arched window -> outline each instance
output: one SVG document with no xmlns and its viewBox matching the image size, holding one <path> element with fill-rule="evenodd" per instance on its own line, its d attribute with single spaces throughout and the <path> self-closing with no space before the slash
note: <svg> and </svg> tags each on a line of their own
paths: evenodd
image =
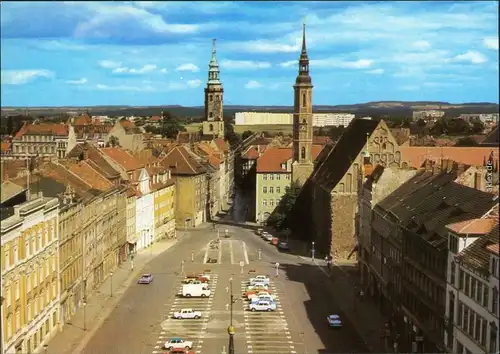
<svg viewBox="0 0 500 354">
<path fill-rule="evenodd" d="M 303 93 L 302 98 L 303 103 L 303 107 L 307 106 L 306 105 L 306 93 Z"/>
<path fill-rule="evenodd" d="M 212 102 L 213 100 L 213 95 L 209 95 L 209 101 Z"/>
<path fill-rule="evenodd" d="M 305 119 L 303 119 L 302 122 L 303 125 L 306 125 L 307 123 Z"/>
<path fill-rule="evenodd" d="M 305 147 L 302 147 L 301 150 L 301 159 L 305 159 L 306 157 L 306 151 Z"/>
<path fill-rule="evenodd" d="M 209 124 L 209 131 L 213 131 L 213 124 Z"/>
</svg>

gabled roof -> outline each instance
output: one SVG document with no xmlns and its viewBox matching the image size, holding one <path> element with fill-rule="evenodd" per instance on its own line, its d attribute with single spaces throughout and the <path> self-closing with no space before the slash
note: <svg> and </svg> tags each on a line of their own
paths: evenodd
<svg viewBox="0 0 500 354">
<path fill-rule="evenodd" d="M 258 159 L 260 155 L 256 146 L 250 146 L 241 156 L 242 159 L 252 160 L 256 160 Z"/>
<path fill-rule="evenodd" d="M 74 120 L 73 125 L 80 126 L 86 125 L 90 125 L 93 123 L 92 118 L 87 114 L 85 113 L 81 115 Z"/>
<path fill-rule="evenodd" d="M 495 244 L 496 246 L 496 254 L 498 255 L 499 226 L 497 222 L 490 232 L 480 237 L 476 240 L 468 247 L 459 254 L 458 258 L 472 268 L 488 276 L 490 269 L 489 265 L 490 263 L 490 256 L 491 252 L 488 248 L 495 250 Z"/>
<path fill-rule="evenodd" d="M 159 158 L 159 162 L 165 167 L 171 170 L 172 175 L 195 175 L 205 173 L 206 169 L 187 151 L 185 147 L 181 146 L 176 146 L 164 155 L 164 156 Z"/>
<path fill-rule="evenodd" d="M 61 162 L 61 164 L 76 175 L 78 176 L 93 188 L 104 192 L 114 187 L 114 184 L 102 175 L 88 163 L 85 161 L 81 161 L 77 162 Z"/>
<path fill-rule="evenodd" d="M 96 170 L 102 175 L 109 179 L 119 178 L 120 172 L 115 169 L 106 159 L 102 154 L 97 147 L 85 141 L 84 143 L 76 145 L 66 156 L 67 159 L 78 160 L 86 160 L 87 163 Z"/>
<path fill-rule="evenodd" d="M 103 148 L 102 147 L 101 152 L 111 159 L 120 166 L 126 171 L 128 172 L 132 171 L 137 170 L 144 166 L 136 160 L 130 153 L 125 150 L 121 148 L 113 147 Z"/>
<path fill-rule="evenodd" d="M 488 133 L 484 139 L 480 144 L 482 146 L 499 146 L 499 134 L 498 125 L 494 127 L 490 133 Z"/>
<path fill-rule="evenodd" d="M 478 235 L 485 234 L 489 233 L 498 222 L 498 220 L 490 219 L 473 219 L 471 220 L 466 220 L 459 222 L 447 225 L 448 229 L 457 234 L 461 234 Z"/>
<path fill-rule="evenodd" d="M 47 123 L 31 124 L 25 123 L 22 127 L 18 132 L 14 138 L 14 140 L 18 140 L 24 135 L 39 135 L 60 136 L 67 136 L 69 132 L 69 127 L 65 124 Z"/>
<path fill-rule="evenodd" d="M 379 124 L 379 121 L 364 119 L 356 119 L 351 122 L 347 129 L 314 174 L 313 175 L 313 181 L 323 187 L 326 191 L 331 191 L 344 176 L 365 145 L 367 140 L 367 135 L 371 136 Z"/>
<path fill-rule="evenodd" d="M 215 138 L 217 139 L 213 139 L 213 141 L 217 148 L 221 153 L 226 153 L 230 150 L 229 146 L 225 140 L 221 138 Z"/>
</svg>

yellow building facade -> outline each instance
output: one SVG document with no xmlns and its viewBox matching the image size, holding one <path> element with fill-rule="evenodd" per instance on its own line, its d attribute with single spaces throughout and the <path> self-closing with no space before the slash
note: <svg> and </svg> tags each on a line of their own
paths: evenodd
<svg viewBox="0 0 500 354">
<path fill-rule="evenodd" d="M 165 238 L 175 238 L 175 228 L 176 224 L 175 219 L 176 187 L 174 180 L 170 180 L 164 184 L 159 185 L 156 189 L 153 189 L 154 205 L 155 238 L 157 240 Z"/>
<path fill-rule="evenodd" d="M 59 203 L 57 198 L 45 198 L 41 197 L 15 206 L 13 215 L 1 221 L 1 248 L 2 298 L 1 314 L 2 346 L 4 353 L 32 353 L 41 349 L 59 329 L 59 282 L 58 231 L 58 215 Z"/>
</svg>

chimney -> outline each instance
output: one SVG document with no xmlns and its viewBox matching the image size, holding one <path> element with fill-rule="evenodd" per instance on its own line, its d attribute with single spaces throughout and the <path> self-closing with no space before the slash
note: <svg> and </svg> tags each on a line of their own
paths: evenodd
<svg viewBox="0 0 500 354">
<path fill-rule="evenodd" d="M 477 171 L 474 175 L 474 188 L 478 190 L 483 191 L 483 187 L 482 185 L 483 180 L 483 176 L 481 172 Z"/>
</svg>

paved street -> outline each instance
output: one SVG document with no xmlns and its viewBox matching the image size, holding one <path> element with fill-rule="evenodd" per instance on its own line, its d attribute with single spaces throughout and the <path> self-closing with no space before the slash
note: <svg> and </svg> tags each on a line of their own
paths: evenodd
<svg viewBox="0 0 500 354">
<path fill-rule="evenodd" d="M 209 228 L 201 230 L 188 232 L 184 239 L 156 259 L 150 262 L 142 272 L 154 274 L 154 282 L 149 285 L 132 284 L 126 291 L 119 303 L 86 346 L 84 353 L 163 353 L 162 347 L 164 342 L 174 337 L 180 337 L 187 341 L 193 341 L 193 353 L 220 354 L 224 348 L 227 353 L 228 337 L 230 290 L 231 283 L 235 302 L 233 308 L 233 324 L 236 328 L 235 347 L 236 354 L 255 353 L 317 353 L 368 352 L 346 317 L 332 299 L 332 293 L 325 290 L 326 277 L 319 268 L 293 255 L 281 253 L 273 246 L 262 240 L 245 226 L 219 225 L 221 240 L 219 248 L 210 248 L 210 240 L 217 240 L 217 232 Z M 248 278 L 258 274 L 271 276 L 271 292 L 277 296 L 278 310 L 270 313 L 253 313 L 246 310 L 248 302 L 241 297 Z M 210 283 L 212 293 L 208 299 L 195 298 L 187 299 L 178 296 L 184 274 L 210 270 L 213 276 Z M 176 320 L 172 318 L 173 312 L 184 308 L 202 311 L 202 319 Z M 332 330 L 327 327 L 326 316 L 330 313 L 339 313 L 344 319 L 344 329 Z M 203 263 L 210 258 L 218 259 L 216 264 Z M 223 238 L 224 229 L 229 230 L 230 238 Z M 276 262 L 280 263 L 279 274 L 276 278 Z"/>
</svg>

